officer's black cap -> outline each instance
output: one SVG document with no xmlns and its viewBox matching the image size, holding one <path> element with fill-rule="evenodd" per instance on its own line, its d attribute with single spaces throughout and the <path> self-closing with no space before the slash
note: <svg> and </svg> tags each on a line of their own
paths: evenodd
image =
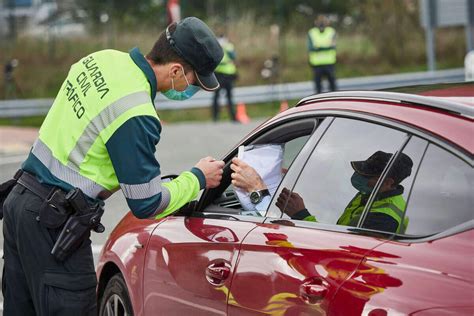
<svg viewBox="0 0 474 316">
<path fill-rule="evenodd" d="M 195 17 L 188 17 L 177 23 L 175 31 L 170 34 L 168 27 L 166 30 L 166 36 L 169 43 L 179 56 L 193 67 L 198 83 L 202 88 L 208 91 L 212 91 L 219 88 L 219 84 L 215 75 L 214 71 L 222 59 L 224 55 L 223 51 L 214 34 L 204 22 Z"/>
<path fill-rule="evenodd" d="M 378 176 L 382 173 L 392 156 L 392 154 L 381 151 L 377 151 L 366 160 L 362 161 L 351 161 L 351 165 L 355 172 L 361 175 L 369 177 Z M 397 158 L 390 170 L 388 176 L 394 179 L 396 183 L 400 183 L 400 182 L 411 174 L 413 163 L 411 159 L 405 153 L 400 153 Z"/>
</svg>

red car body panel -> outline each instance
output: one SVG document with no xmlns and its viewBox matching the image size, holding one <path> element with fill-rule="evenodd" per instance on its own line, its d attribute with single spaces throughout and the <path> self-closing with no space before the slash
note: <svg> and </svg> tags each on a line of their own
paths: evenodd
<svg viewBox="0 0 474 316">
<path fill-rule="evenodd" d="M 437 315 L 474 315 L 474 232 L 473 228 L 436 239 L 399 242 L 343 231 L 296 227 L 280 224 L 263 223 L 195 217 L 171 216 L 160 221 L 136 219 L 129 213 L 116 227 L 103 249 L 97 271 L 99 279 L 99 294 L 108 276 L 114 271 L 120 271 L 125 279 L 135 315 L 189 314 L 204 315 L 254 315 L 264 313 L 278 315 Z M 343 115 L 349 113 L 365 114 L 390 120 L 439 138 L 469 155 L 474 152 L 473 119 L 437 109 L 387 101 L 363 100 L 348 97 L 340 100 L 321 100 L 280 113 L 263 124 L 245 138 L 243 142 L 268 126 L 295 114 Z M 438 91 L 435 95 L 446 96 Z"/>
<path fill-rule="evenodd" d="M 97 275 L 99 280 L 107 274 L 103 274 L 104 267 L 108 264 L 108 267 L 115 265 L 123 275 L 129 289 L 129 293 L 133 309 L 136 315 L 143 315 L 143 273 L 146 247 L 150 236 L 155 227 L 167 219 L 164 219 L 160 221 L 139 219 L 135 217 L 129 212 L 120 222 L 112 232 L 102 250 L 97 268 Z"/>
<path fill-rule="evenodd" d="M 254 315 L 264 313 L 278 315 L 326 315 L 329 311 L 329 303 L 341 285 L 357 270 L 366 253 L 385 241 L 377 238 L 318 230 L 299 228 L 274 224 L 262 224 L 247 236 L 243 242 L 238 266 L 232 284 L 232 297 L 229 301 L 229 315 Z"/>
<path fill-rule="evenodd" d="M 367 255 L 358 273 L 353 274 L 338 292 L 334 302 L 347 302 L 339 304 L 334 312 L 339 315 L 377 315 L 374 310 L 385 311 L 386 315 L 392 313 L 396 315 L 474 315 L 474 243 L 474 231 L 470 230 L 459 234 L 428 242 L 412 243 L 390 241 L 379 246 Z"/>
<path fill-rule="evenodd" d="M 161 224 L 153 233 L 148 246 L 148 250 L 144 265 L 144 309 L 146 315 L 170 315 L 178 312 L 191 315 L 225 315 L 227 308 L 227 299 L 233 275 L 233 269 L 236 264 L 241 243 L 246 234 L 255 227 L 255 223 L 235 221 L 231 228 L 222 226 L 226 221 L 214 219 L 175 217 L 169 217 L 167 221 Z M 218 269 L 228 269 L 228 273 L 223 279 L 218 275 L 214 278 L 208 274 L 208 269 L 212 265 L 218 274 Z M 212 277 L 211 281 L 215 284 L 211 284 L 207 279 Z"/>
</svg>

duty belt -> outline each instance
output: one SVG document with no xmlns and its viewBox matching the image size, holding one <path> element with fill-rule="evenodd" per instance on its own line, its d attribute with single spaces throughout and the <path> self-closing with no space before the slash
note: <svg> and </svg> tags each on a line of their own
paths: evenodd
<svg viewBox="0 0 474 316">
<path fill-rule="evenodd" d="M 56 189 L 57 187 L 40 183 L 36 178 L 35 176 L 28 173 L 20 170 L 21 176 L 18 178 L 17 183 L 21 185 L 39 197 L 44 200 L 47 199 L 50 194 L 52 190 Z"/>
<path fill-rule="evenodd" d="M 42 184 L 33 175 L 23 172 L 16 182 L 41 198 L 43 202 L 39 208 L 39 215 L 37 219 L 43 226 L 49 229 L 62 229 L 56 241 L 51 252 L 54 258 L 59 261 L 63 261 L 73 253 L 82 243 L 86 239 L 90 236 L 90 230 L 101 233 L 106 229 L 100 222 L 103 212 L 103 202 L 99 201 L 92 204 L 80 189 L 76 188 L 66 193 L 58 187 Z"/>
</svg>

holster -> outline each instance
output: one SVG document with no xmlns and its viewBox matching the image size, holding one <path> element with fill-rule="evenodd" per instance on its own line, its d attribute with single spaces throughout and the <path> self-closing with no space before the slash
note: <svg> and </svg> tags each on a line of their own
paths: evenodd
<svg viewBox="0 0 474 316">
<path fill-rule="evenodd" d="M 68 216 L 72 213 L 69 207 L 68 202 L 65 197 L 65 193 L 59 189 L 54 189 L 49 195 L 40 207 L 39 213 L 40 223 L 47 228 L 54 229 L 58 228 L 64 224 L 68 218 Z"/>
<path fill-rule="evenodd" d="M 101 233 L 106 229 L 104 227 L 100 222 L 102 215 L 104 211 L 103 204 L 98 202 L 93 204 L 90 203 L 80 189 L 76 188 L 68 193 L 65 198 L 72 212 L 64 225 L 51 253 L 58 261 L 63 261 L 75 251 L 89 235 L 91 230 Z"/>
<path fill-rule="evenodd" d="M 0 185 L 0 220 L 3 219 L 3 211 L 4 203 L 7 197 L 17 183 L 18 178 L 20 177 L 23 172 L 20 168 L 15 174 L 13 178 L 1 184 Z"/>
</svg>

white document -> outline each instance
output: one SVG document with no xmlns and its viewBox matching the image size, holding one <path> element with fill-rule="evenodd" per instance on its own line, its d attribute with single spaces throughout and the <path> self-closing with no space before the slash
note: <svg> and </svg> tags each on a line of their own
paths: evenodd
<svg viewBox="0 0 474 316">
<path fill-rule="evenodd" d="M 279 144 L 266 144 L 260 145 L 240 146 L 238 152 L 238 158 L 242 160 L 254 168 L 263 180 L 272 196 L 275 194 L 276 190 L 282 179 L 283 146 Z M 250 201 L 249 193 L 234 187 L 236 193 L 240 203 L 246 212 L 242 212 L 243 215 L 247 215 L 264 216 L 263 211 L 258 211 L 255 206 L 257 206 Z"/>
</svg>

